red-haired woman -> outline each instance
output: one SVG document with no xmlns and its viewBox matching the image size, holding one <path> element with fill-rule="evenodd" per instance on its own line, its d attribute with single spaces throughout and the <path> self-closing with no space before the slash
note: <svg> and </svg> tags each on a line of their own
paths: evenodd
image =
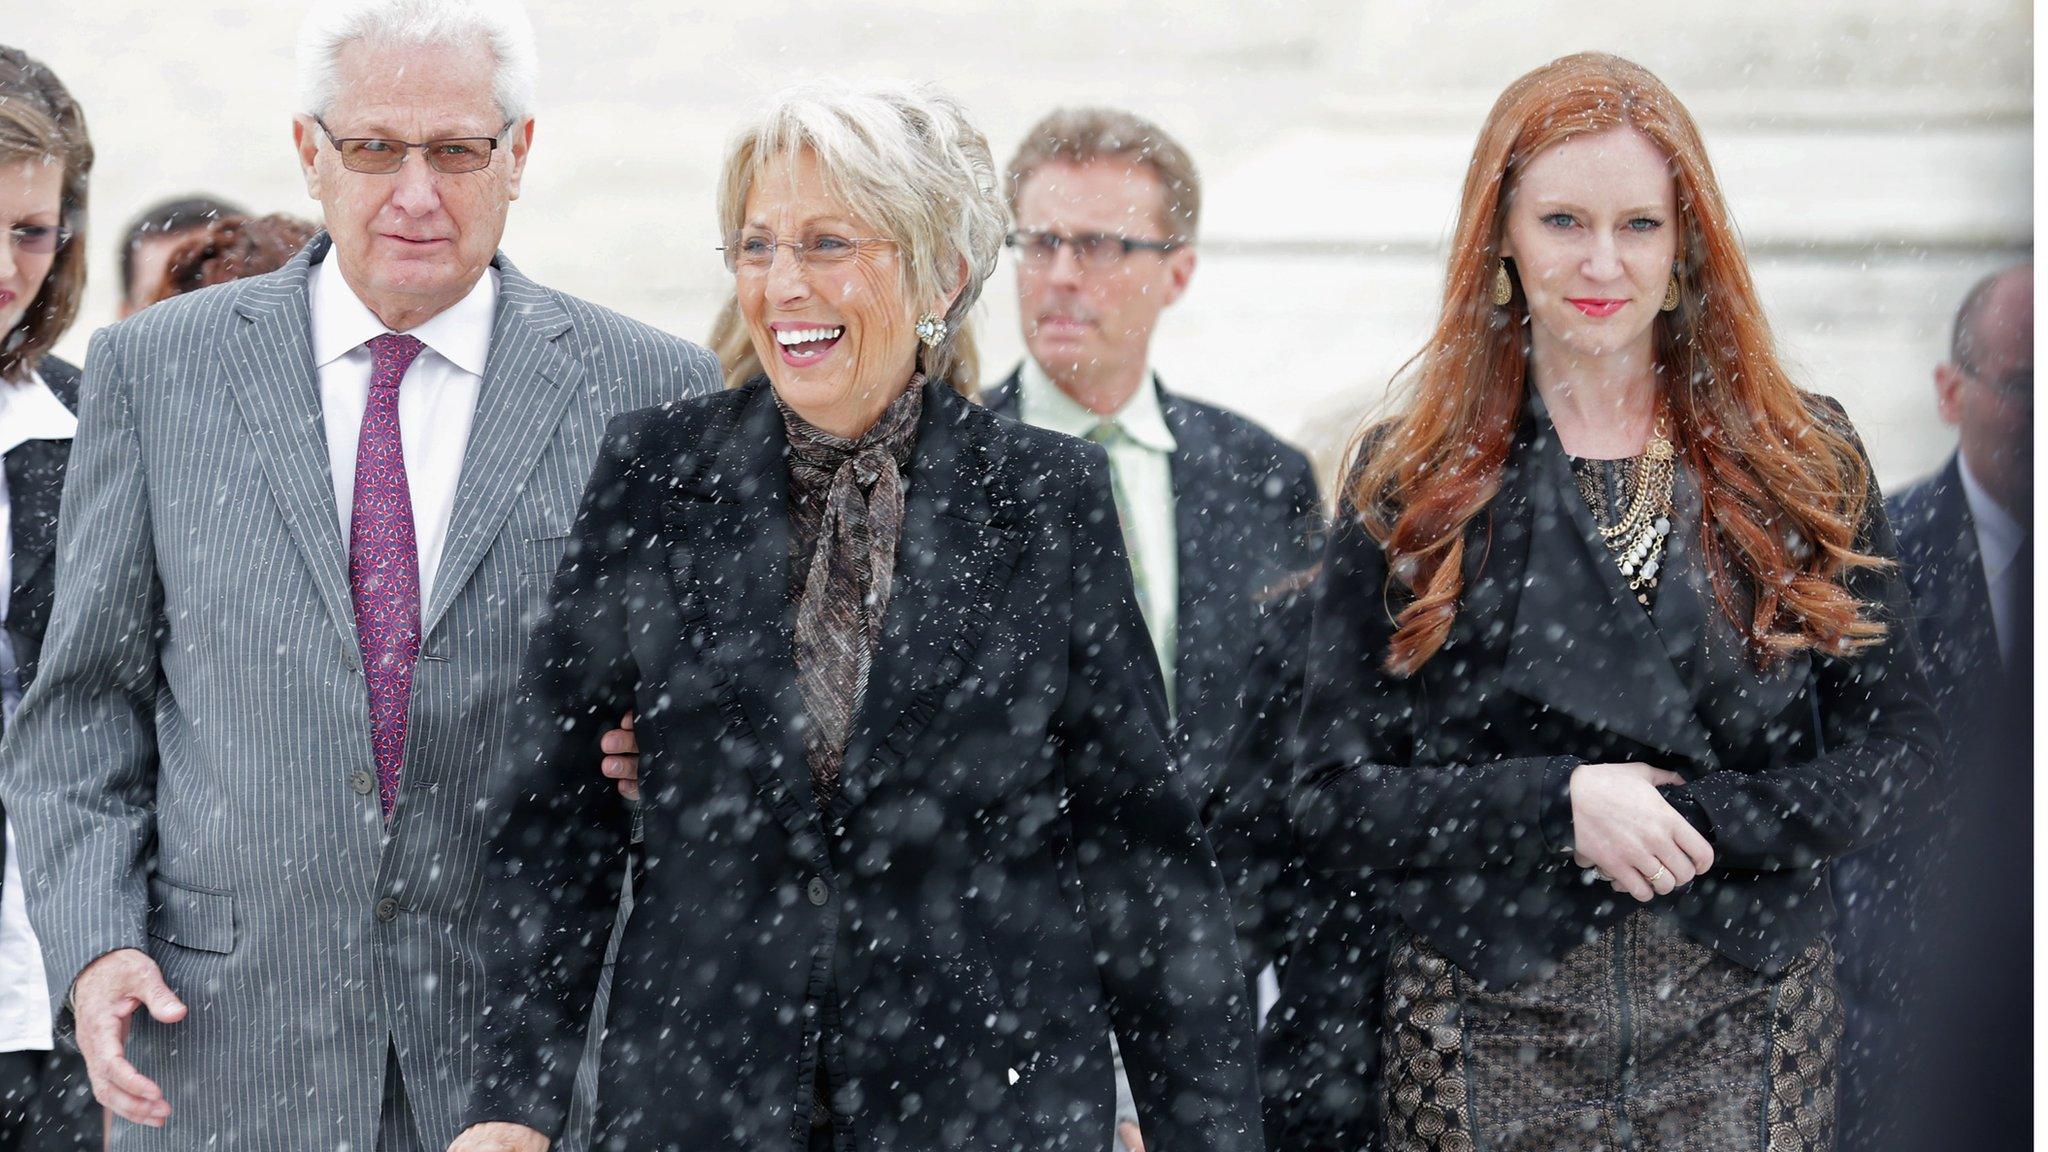
<svg viewBox="0 0 2048 1152">
<path fill-rule="evenodd" d="M 1441 316 L 1397 412 L 1363 436 L 1321 577 L 1292 817 L 1320 898 L 1271 1025 L 1268 1141 L 1276 1148 L 1358 1147 L 1375 1126 L 1386 1149 L 1830 1149 L 1838 1029 L 1828 860 L 1872 838 L 1916 801 L 1936 737 L 1886 525 L 1864 453 L 1838 405 L 1798 389 L 1779 362 L 1737 237 L 1692 118 L 1658 79 L 1622 59 L 1588 53 L 1550 63 L 1510 85 L 1482 129 L 1463 195 Z"/>
</svg>

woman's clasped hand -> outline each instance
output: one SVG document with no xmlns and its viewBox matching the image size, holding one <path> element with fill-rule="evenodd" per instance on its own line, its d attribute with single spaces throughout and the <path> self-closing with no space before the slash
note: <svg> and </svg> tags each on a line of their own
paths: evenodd
<svg viewBox="0 0 2048 1152">
<path fill-rule="evenodd" d="M 1639 762 L 1579 765 L 1570 780 L 1574 860 L 1582 867 L 1594 869 L 1617 890 L 1645 902 L 1685 886 L 1712 867 L 1714 856 L 1711 845 L 1665 798 L 1658 788 L 1683 784 L 1684 778 L 1675 773 Z"/>
</svg>

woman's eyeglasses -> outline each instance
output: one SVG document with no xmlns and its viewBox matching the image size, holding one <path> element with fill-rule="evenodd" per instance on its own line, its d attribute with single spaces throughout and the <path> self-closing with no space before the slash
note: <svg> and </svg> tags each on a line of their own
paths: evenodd
<svg viewBox="0 0 2048 1152">
<path fill-rule="evenodd" d="M 766 235 L 744 236 L 721 248 L 728 269 L 735 272 L 763 272 L 771 267 L 778 249 L 788 248 L 800 267 L 806 269 L 837 266 L 848 262 L 861 252 L 896 244 L 894 239 L 875 237 L 847 237 L 830 234 L 818 234 L 799 240 L 782 241 Z"/>
</svg>

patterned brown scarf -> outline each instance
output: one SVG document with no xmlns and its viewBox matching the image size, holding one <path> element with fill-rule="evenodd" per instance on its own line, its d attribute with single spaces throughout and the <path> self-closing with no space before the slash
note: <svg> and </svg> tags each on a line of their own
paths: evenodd
<svg viewBox="0 0 2048 1152">
<path fill-rule="evenodd" d="M 840 769 L 857 711 L 866 691 L 873 656 L 888 605 L 903 517 L 906 482 L 901 471 L 910 459 L 922 410 L 923 375 L 919 374 L 858 441 L 830 434 L 804 420 L 777 397 L 788 437 L 790 505 L 792 517 L 792 589 L 796 599 L 795 658 L 798 688 L 806 710 L 805 743 L 816 802 L 823 808 L 837 792 Z"/>
</svg>

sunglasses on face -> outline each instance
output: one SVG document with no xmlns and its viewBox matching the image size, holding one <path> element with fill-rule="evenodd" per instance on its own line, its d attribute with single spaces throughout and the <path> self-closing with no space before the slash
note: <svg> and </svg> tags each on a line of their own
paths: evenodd
<svg viewBox="0 0 2048 1152">
<path fill-rule="evenodd" d="M 8 230 L 8 238 L 15 250 L 23 254 L 46 255 L 55 253 L 72 239 L 72 230 L 61 226 L 18 224 Z"/>
</svg>

